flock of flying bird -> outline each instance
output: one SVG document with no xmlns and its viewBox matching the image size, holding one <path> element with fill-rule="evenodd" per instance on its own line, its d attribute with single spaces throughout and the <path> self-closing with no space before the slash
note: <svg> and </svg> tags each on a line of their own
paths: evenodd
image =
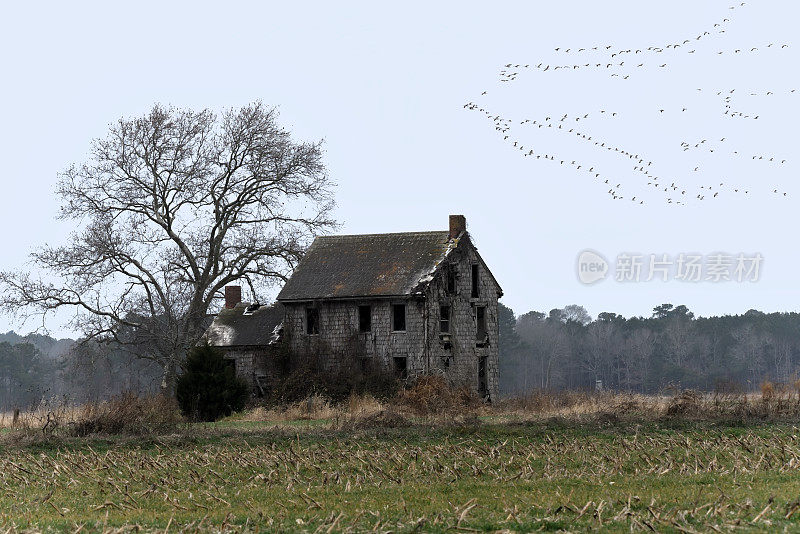
<svg viewBox="0 0 800 534">
<path fill-rule="evenodd" d="M 490 110 L 487 104 L 468 102 L 462 107 L 482 114 L 502 138 L 525 157 L 571 167 L 576 171 L 585 173 L 608 188 L 606 193 L 614 200 L 626 200 L 640 204 L 646 204 L 642 194 L 623 194 L 624 180 L 612 178 L 600 170 L 601 164 L 582 162 L 577 159 L 544 152 L 524 143 L 517 133 L 529 127 L 541 132 L 567 136 L 592 148 L 627 160 L 632 172 L 641 179 L 639 186 L 644 184 L 661 194 L 668 204 L 685 205 L 691 200 L 699 201 L 718 198 L 721 192 L 749 195 L 751 189 L 727 184 L 724 179 L 690 192 L 691 188 L 680 184 L 679 180 L 658 175 L 656 162 L 637 151 L 629 150 L 592 132 L 590 127 L 599 121 L 616 119 L 623 113 L 604 109 L 573 115 L 568 114 L 512 120 Z M 610 77 L 627 80 L 643 67 L 650 66 L 665 70 L 670 63 L 664 58 L 679 53 L 698 54 L 697 43 L 715 34 L 724 34 L 731 18 L 725 17 L 705 31 L 696 36 L 660 46 L 638 48 L 616 49 L 611 45 L 600 45 L 583 48 L 555 47 L 556 54 L 574 57 L 592 55 L 593 59 L 580 62 L 554 64 L 541 62 L 535 65 L 508 63 L 500 71 L 499 83 L 514 82 L 525 70 L 553 73 L 562 70 L 598 69 L 610 73 Z M 713 153 L 779 166 L 787 164 L 787 158 L 771 154 L 753 154 L 737 147 L 728 148 L 731 141 L 726 137 L 691 141 L 685 140 L 680 143 L 680 151 Z M 759 120 L 760 114 L 736 110 L 734 102 L 741 94 L 752 97 L 772 97 L 777 91 L 745 92 L 736 93 L 736 88 L 710 92 L 710 96 L 720 99 L 724 118 Z M 751 54 L 766 50 L 784 50 L 790 47 L 787 43 L 770 43 L 764 46 L 716 50 L 715 56 Z M 654 116 L 660 117 L 687 112 L 688 106 L 672 109 L 654 109 Z M 772 194 L 787 197 L 787 192 L 774 187 Z M 742 2 L 729 8 L 731 12 L 747 4 Z M 795 89 L 777 92 L 787 95 L 795 94 Z M 702 171 L 699 164 L 690 171 L 696 173 Z M 704 89 L 698 88 L 697 93 L 703 93 Z M 487 95 L 487 91 L 482 91 L 481 96 Z"/>
</svg>

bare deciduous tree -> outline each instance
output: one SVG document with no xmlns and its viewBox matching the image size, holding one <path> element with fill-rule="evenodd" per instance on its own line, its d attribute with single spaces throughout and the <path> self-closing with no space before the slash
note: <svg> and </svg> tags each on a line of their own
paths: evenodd
<svg viewBox="0 0 800 534">
<path fill-rule="evenodd" d="M 592 320 L 592 319 L 587 310 L 582 306 L 573 304 L 565 306 L 562 310 L 562 317 L 565 322 L 574 321 L 584 326 L 589 324 Z"/>
<path fill-rule="evenodd" d="M 644 382 L 656 343 L 654 334 L 648 328 L 640 328 L 634 330 L 625 338 L 621 356 L 621 379 L 618 387 L 623 388 L 628 391 L 642 391 Z"/>
<path fill-rule="evenodd" d="M 530 312 L 518 318 L 517 331 L 520 337 L 525 343 L 526 350 L 521 352 L 517 357 L 523 359 L 519 363 L 517 373 L 514 378 L 518 381 L 517 388 L 526 392 L 534 388 L 548 389 L 562 386 L 562 363 L 568 359 L 572 349 L 569 337 L 563 328 L 560 320 L 546 320 L 544 314 L 537 312 Z"/>
<path fill-rule="evenodd" d="M 78 309 L 72 324 L 88 339 L 107 340 L 130 346 L 139 356 L 157 361 L 164 369 L 166 386 L 170 387 L 187 348 L 201 337 L 213 300 L 221 297 L 224 285 L 243 280 L 257 295 L 271 284 L 285 279 L 302 254 L 312 235 L 333 228 L 331 182 L 322 160 L 322 142 L 296 142 L 277 122 L 278 112 L 257 103 L 219 113 L 154 106 L 145 116 L 113 123 L 106 137 L 94 141 L 88 162 L 70 167 L 60 175 L 57 192 L 62 202 L 60 218 L 77 226 L 69 245 L 57 247 L 44 246 L 32 253 L 33 272 L 0 273 L 1 308 L 27 317 L 69 307 Z"/>
</svg>

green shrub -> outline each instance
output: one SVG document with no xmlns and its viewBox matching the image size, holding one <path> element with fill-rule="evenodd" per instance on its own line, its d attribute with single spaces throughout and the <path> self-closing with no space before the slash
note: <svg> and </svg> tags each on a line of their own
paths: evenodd
<svg viewBox="0 0 800 534">
<path fill-rule="evenodd" d="M 208 345 L 193 348 L 189 353 L 182 376 L 177 380 L 176 397 L 181 410 L 186 416 L 198 421 L 215 421 L 234 412 L 243 409 L 248 396 L 248 385 L 235 375 L 235 369 L 226 362 L 221 353 Z"/>
</svg>

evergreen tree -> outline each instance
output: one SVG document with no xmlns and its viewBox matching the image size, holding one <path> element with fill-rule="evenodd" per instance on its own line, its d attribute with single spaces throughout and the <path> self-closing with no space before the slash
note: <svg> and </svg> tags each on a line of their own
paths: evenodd
<svg viewBox="0 0 800 534">
<path fill-rule="evenodd" d="M 228 364 L 221 353 L 208 345 L 195 347 L 190 351 L 184 367 L 184 374 L 177 380 L 176 397 L 183 414 L 197 421 L 215 421 L 232 413 L 243 409 L 248 395 L 248 385 L 236 376 L 234 367 Z"/>
</svg>

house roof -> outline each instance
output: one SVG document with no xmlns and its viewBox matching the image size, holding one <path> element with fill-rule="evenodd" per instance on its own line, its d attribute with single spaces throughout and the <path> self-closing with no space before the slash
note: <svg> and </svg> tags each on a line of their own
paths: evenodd
<svg viewBox="0 0 800 534">
<path fill-rule="evenodd" d="M 202 338 L 211 346 L 222 347 L 247 346 L 267 346 L 272 341 L 275 330 L 282 322 L 284 313 L 283 306 L 277 303 L 267 306 L 262 306 L 254 310 L 246 304 L 242 303 L 231 309 L 222 309 L 215 318 Z"/>
<path fill-rule="evenodd" d="M 325 236 L 316 238 L 277 297 L 279 301 L 324 299 L 331 298 L 400 296 L 414 294 L 420 291 L 422 285 L 429 281 L 437 267 L 458 243 L 458 239 L 450 240 L 448 231 L 332 236 Z"/>
</svg>

